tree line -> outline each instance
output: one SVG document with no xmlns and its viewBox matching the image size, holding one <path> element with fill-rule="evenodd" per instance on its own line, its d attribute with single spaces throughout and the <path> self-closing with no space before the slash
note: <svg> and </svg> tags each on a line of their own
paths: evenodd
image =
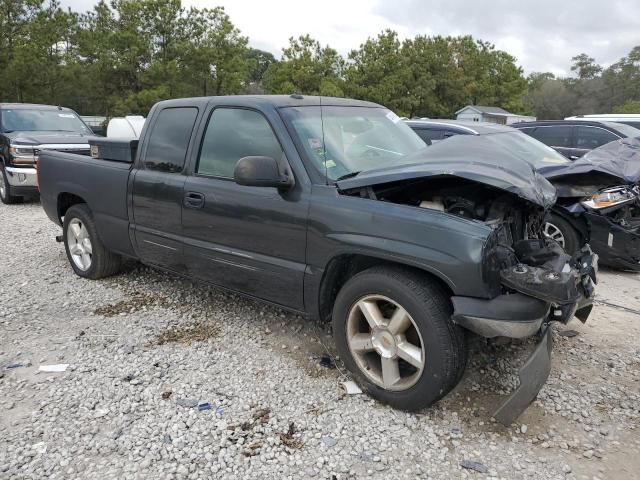
<svg viewBox="0 0 640 480">
<path fill-rule="evenodd" d="M 595 59 L 587 54 L 583 53 L 572 58 L 572 70 L 576 76 L 567 78 L 558 78 L 551 73 L 532 73 L 528 78 L 528 89 L 525 101 L 539 118 L 557 119 L 572 115 L 595 113 L 640 113 L 640 46 L 636 46 L 625 56 L 607 68 L 596 63 Z"/>
<path fill-rule="evenodd" d="M 405 116 L 451 117 L 458 109 L 468 104 L 499 106 L 515 113 L 534 114 L 540 118 L 561 118 L 571 114 L 606 112 L 618 110 L 640 112 L 640 46 L 609 68 L 604 69 L 585 53 L 573 59 L 576 78 L 557 78 L 549 73 L 536 73 L 526 76 L 514 57 L 491 44 L 468 36 L 422 36 L 401 40 L 396 32 L 387 29 L 344 56 L 307 35 L 291 39 L 278 60 L 271 53 L 249 47 L 249 39 L 244 36 L 221 7 L 200 9 L 183 7 L 180 0 L 122 0 L 102 1 L 86 12 L 80 13 L 62 9 L 58 0 L 0 0 L 0 100 L 65 105 L 87 115 L 145 114 L 156 101 L 169 98 L 250 93 L 294 93 L 352 97 L 380 103 Z"/>
</svg>

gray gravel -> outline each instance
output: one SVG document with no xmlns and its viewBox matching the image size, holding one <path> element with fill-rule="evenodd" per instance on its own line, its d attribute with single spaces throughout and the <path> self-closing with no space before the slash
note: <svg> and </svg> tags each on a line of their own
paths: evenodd
<svg viewBox="0 0 640 480">
<path fill-rule="evenodd" d="M 0 208 L 0 478 L 263 478 L 267 479 L 430 478 L 640 479 L 640 323 L 637 275 L 603 272 L 600 292 L 604 302 L 585 326 L 577 321 L 556 328 L 553 372 L 539 397 L 515 425 L 505 428 L 492 422 L 490 414 L 503 395 L 516 385 L 517 360 L 525 357 L 533 343 L 497 345 L 472 342 L 473 354 L 463 382 L 449 397 L 431 409 L 415 413 L 397 412 L 362 395 L 345 396 L 340 383 L 348 377 L 338 360 L 336 370 L 319 366 L 319 357 L 334 350 L 328 330 L 288 313 L 136 265 L 116 277 L 100 281 L 81 280 L 72 273 L 61 246 L 53 240 L 59 229 L 48 221 L 37 203 Z M 36 373 L 40 364 L 70 363 L 65 373 Z M 579 331 L 577 337 L 560 337 L 556 332 L 567 327 Z M 12 362 L 32 363 L 27 368 L 3 369 Z"/>
</svg>

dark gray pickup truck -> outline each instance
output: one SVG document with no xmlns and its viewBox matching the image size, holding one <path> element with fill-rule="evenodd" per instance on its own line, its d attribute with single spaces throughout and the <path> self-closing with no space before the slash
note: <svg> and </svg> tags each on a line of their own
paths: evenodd
<svg viewBox="0 0 640 480">
<path fill-rule="evenodd" d="M 553 320 L 567 323 L 574 315 L 585 321 L 591 309 L 597 262 L 588 247 L 571 257 L 541 232 L 545 212 L 555 201 L 555 189 L 527 163 L 507 155 L 476 136 L 462 137 L 429 148 L 393 113 L 378 105 L 361 101 L 293 95 L 197 98 L 163 101 L 153 107 L 139 141 L 91 140 L 92 157 L 45 151 L 40 155 L 39 178 L 42 204 L 49 218 L 63 227 L 63 241 L 72 268 L 79 276 L 95 279 L 116 273 L 123 257 L 245 294 L 323 321 L 331 319 L 339 354 L 361 385 L 377 399 L 403 409 L 417 409 L 433 404 L 458 384 L 467 363 L 467 335 L 520 338 L 539 335 L 540 342 L 521 371 L 521 385 L 495 414 L 499 422 L 510 423 L 528 406 L 546 380 L 550 370 L 551 336 L 548 325 Z"/>
</svg>

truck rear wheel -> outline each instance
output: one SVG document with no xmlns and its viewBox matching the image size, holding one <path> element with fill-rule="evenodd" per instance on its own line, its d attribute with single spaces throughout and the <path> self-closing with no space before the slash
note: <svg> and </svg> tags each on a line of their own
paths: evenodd
<svg viewBox="0 0 640 480">
<path fill-rule="evenodd" d="M 69 208 L 64 216 L 63 229 L 64 244 L 68 259 L 75 273 L 84 278 L 97 279 L 113 275 L 119 271 L 122 263 L 121 257 L 106 249 L 98 237 L 97 230 L 90 210 L 86 204 L 77 204 Z"/>
<path fill-rule="evenodd" d="M 414 410 L 430 406 L 445 395 L 459 382 L 466 365 L 467 352 L 464 331 L 450 320 L 451 306 L 446 292 L 436 282 L 408 269 L 389 267 L 373 267 L 352 277 L 339 292 L 333 311 L 333 325 L 336 344 L 341 357 L 356 379 L 371 396 L 396 408 Z"/>
<path fill-rule="evenodd" d="M 13 204 L 18 203 L 22 201 L 22 197 L 11 195 L 11 186 L 8 181 L 4 167 L 0 162 L 0 201 L 5 204 Z"/>
</svg>

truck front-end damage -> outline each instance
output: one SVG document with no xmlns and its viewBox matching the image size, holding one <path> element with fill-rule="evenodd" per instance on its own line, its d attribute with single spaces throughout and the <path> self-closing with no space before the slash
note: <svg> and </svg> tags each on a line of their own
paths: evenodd
<svg viewBox="0 0 640 480">
<path fill-rule="evenodd" d="M 511 424 L 534 399 L 548 377 L 551 367 L 552 340 L 549 325 L 552 320 L 566 323 L 575 316 L 584 322 L 591 312 L 598 265 L 598 258 L 587 245 L 571 257 L 554 241 L 545 237 L 542 226 L 546 209 L 523 201 L 512 194 L 485 205 L 490 214 L 482 220 L 493 229 L 485 244 L 483 255 L 483 277 L 491 292 L 491 298 L 452 296 L 454 310 L 452 320 L 466 329 L 486 338 L 504 337 L 513 338 L 525 338 L 538 335 L 540 340 L 530 357 L 520 369 L 520 385 L 506 402 L 495 412 L 494 417 L 503 424 Z"/>
<path fill-rule="evenodd" d="M 481 136 L 474 139 L 458 136 L 429 148 L 424 162 L 367 173 L 337 183 L 339 190 L 344 194 L 436 211 L 484 224 L 489 230 L 482 252 L 481 277 L 486 294 L 482 296 L 452 296 L 453 312 L 452 321 L 472 332 L 486 338 L 505 337 L 517 339 L 539 336 L 540 340 L 534 351 L 520 370 L 520 385 L 507 401 L 495 412 L 495 418 L 505 425 L 513 422 L 535 398 L 550 373 L 552 343 L 549 322 L 556 321 L 566 323 L 574 316 L 585 322 L 592 307 L 599 258 L 586 246 L 572 256 L 565 253 L 561 246 L 544 235 L 545 216 L 556 200 L 555 188 L 526 162 L 519 162 L 507 153 L 484 147 Z"/>
<path fill-rule="evenodd" d="M 533 352 L 519 371 L 520 385 L 514 392 L 494 413 L 495 419 L 506 425 L 512 423 L 536 397 L 538 392 L 546 382 L 551 368 L 552 339 L 549 325 L 552 320 L 566 323 L 574 316 L 585 322 L 592 309 L 597 270 L 597 256 L 586 246 L 571 258 L 558 244 L 549 239 L 525 239 L 517 241 L 511 249 L 492 239 L 487 245 L 487 267 L 494 282 L 500 282 L 500 294 L 490 299 L 481 299 L 465 297 L 453 297 L 454 312 L 452 317 L 453 321 L 481 336 L 488 338 L 498 337 L 523 338 L 539 334 L 540 340 Z"/>
</svg>

